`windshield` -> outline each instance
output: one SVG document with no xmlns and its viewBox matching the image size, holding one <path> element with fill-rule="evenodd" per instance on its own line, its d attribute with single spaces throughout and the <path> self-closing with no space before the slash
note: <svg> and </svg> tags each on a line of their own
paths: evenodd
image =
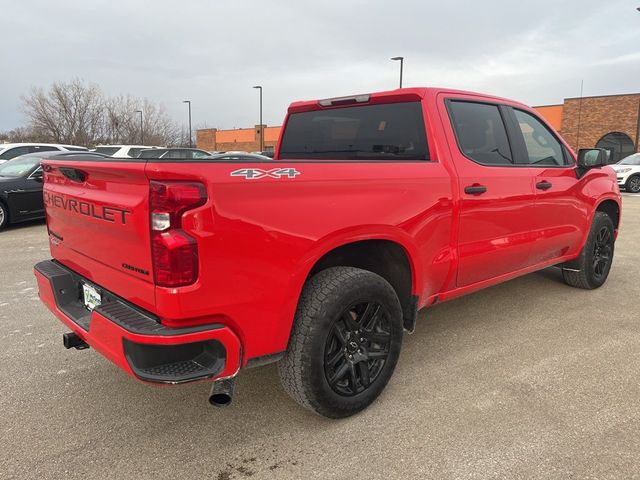
<svg viewBox="0 0 640 480">
<path fill-rule="evenodd" d="M 635 154 L 629 156 L 617 163 L 620 165 L 640 165 L 640 154 Z"/>
<path fill-rule="evenodd" d="M 111 156 L 119 150 L 120 150 L 120 147 L 97 147 L 94 152 L 100 153 Z"/>
<path fill-rule="evenodd" d="M 287 121 L 280 151 L 279 159 L 322 159 L 345 160 L 367 159 L 376 160 L 429 160 L 423 115 L 420 101 L 325 109 L 292 114 Z"/>
<path fill-rule="evenodd" d="M 41 157 L 27 156 L 21 156 L 6 162 L 0 165 L 0 176 L 7 177 L 19 177 L 24 175 L 33 169 L 37 165 L 41 162 Z"/>
</svg>

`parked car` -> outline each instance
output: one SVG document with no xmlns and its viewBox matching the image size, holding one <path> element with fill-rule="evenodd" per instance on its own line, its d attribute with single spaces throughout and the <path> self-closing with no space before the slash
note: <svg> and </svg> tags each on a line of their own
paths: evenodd
<svg viewBox="0 0 640 480">
<path fill-rule="evenodd" d="M 31 153 L 14 158 L 3 163 L 0 167 L 0 231 L 9 223 L 16 223 L 44 217 L 42 169 L 40 165 L 43 158 L 60 158 L 69 159 L 78 157 L 85 158 L 109 158 L 103 155 L 85 151 L 74 151 L 58 153 L 48 151 Z"/>
<path fill-rule="evenodd" d="M 618 164 L 611 165 L 616 172 L 618 185 L 624 188 L 627 192 L 634 193 L 640 193 L 640 153 L 636 153 L 628 156 L 617 163 Z"/>
<path fill-rule="evenodd" d="M 226 153 L 215 155 L 211 155 L 210 158 L 222 161 L 272 161 L 273 158 L 258 154 L 243 152 L 226 152 Z"/>
<path fill-rule="evenodd" d="M 155 148 L 153 149 L 149 149 L 143 150 L 139 153 L 137 158 L 185 159 L 197 159 L 209 157 L 211 154 L 203 150 L 191 148 Z"/>
<path fill-rule="evenodd" d="M 220 406 L 231 402 L 234 380 L 240 369 L 276 362 L 284 389 L 304 407 L 327 417 L 346 417 L 365 408 L 378 397 L 390 379 L 402 348 L 403 330 L 414 331 L 419 310 L 546 267 L 559 266 L 566 284 L 587 290 L 603 286 L 611 269 L 621 210 L 621 200 L 614 173 L 601 149 L 579 150 L 577 158 L 568 145 L 536 111 L 520 103 L 492 96 L 444 89 L 409 88 L 371 94 L 294 103 L 289 107 L 275 161 L 220 161 L 219 156 L 192 162 L 94 162 L 45 159 L 45 197 L 52 258 L 34 266 L 41 300 L 71 331 L 63 336 L 66 348 L 91 346 L 135 378 L 148 383 L 173 384 L 209 379 L 214 381 L 208 402 Z"/>
<path fill-rule="evenodd" d="M 86 147 L 58 144 L 32 143 L 11 143 L 9 144 L 0 144 L 0 164 L 5 162 L 13 158 L 30 153 L 53 151 L 88 151 Z"/>
<path fill-rule="evenodd" d="M 271 158 L 274 158 L 274 151 L 255 151 L 250 153 L 255 154 L 256 154 L 264 156 Z"/>
<path fill-rule="evenodd" d="M 113 157 L 118 158 L 137 158 L 141 151 L 144 150 L 158 148 L 154 146 L 128 145 L 98 145 L 93 151 Z"/>
</svg>

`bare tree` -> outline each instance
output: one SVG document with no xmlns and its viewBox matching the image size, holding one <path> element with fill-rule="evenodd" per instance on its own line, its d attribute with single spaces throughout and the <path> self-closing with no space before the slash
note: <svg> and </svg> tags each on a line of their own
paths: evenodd
<svg viewBox="0 0 640 480">
<path fill-rule="evenodd" d="M 141 135 L 139 118 L 136 111 L 143 110 L 144 143 L 150 145 L 174 145 L 181 141 L 180 129 L 169 117 L 163 107 L 145 99 L 139 99 L 129 95 L 106 98 L 97 85 L 85 83 L 77 78 L 67 83 L 55 83 L 47 90 L 40 88 L 33 88 L 29 94 L 23 97 L 23 106 L 29 122 L 27 130 L 42 141 L 93 146 L 97 144 L 131 144 L 140 143 Z"/>
<path fill-rule="evenodd" d="M 32 129 L 27 127 L 18 127 L 10 131 L 0 132 L 0 143 L 10 143 L 33 142 L 46 142 L 48 139 Z"/>
<path fill-rule="evenodd" d="M 91 143 L 100 133 L 102 121 L 103 97 L 99 88 L 96 84 L 86 85 L 79 79 L 75 79 L 68 83 L 54 83 L 48 91 L 38 88 L 33 88 L 28 96 L 23 97 L 24 109 L 29 121 L 29 127 L 40 134 L 48 140 L 58 143 L 77 144 L 82 145 Z"/>
</svg>

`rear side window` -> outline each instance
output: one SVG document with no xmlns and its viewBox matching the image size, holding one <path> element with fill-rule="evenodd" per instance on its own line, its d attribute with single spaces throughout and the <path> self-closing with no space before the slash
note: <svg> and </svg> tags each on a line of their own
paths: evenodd
<svg viewBox="0 0 640 480">
<path fill-rule="evenodd" d="M 110 156 L 114 154 L 119 150 L 120 150 L 120 147 L 96 147 L 95 152 Z"/>
<path fill-rule="evenodd" d="M 128 152 L 128 156 L 132 158 L 137 158 L 137 157 L 144 148 L 130 148 Z"/>
<path fill-rule="evenodd" d="M 29 153 L 41 152 L 52 151 L 58 151 L 60 150 L 56 147 L 50 146 L 30 146 L 29 149 Z"/>
<path fill-rule="evenodd" d="M 23 146 L 21 147 L 17 147 L 9 149 L 4 152 L 0 155 L 0 159 L 4 160 L 8 160 L 24 154 L 28 153 L 28 148 L 27 146 Z"/>
<path fill-rule="evenodd" d="M 497 105 L 462 101 L 449 101 L 449 111 L 452 123 L 460 149 L 464 155 L 480 164 L 509 166 L 513 164 L 513 158 L 503 119 Z"/>
<path fill-rule="evenodd" d="M 564 165 L 568 163 L 563 151 L 562 145 L 548 129 L 548 128 L 532 115 L 521 110 L 513 109 L 514 113 L 525 143 L 527 153 L 526 162 L 533 166 L 537 165 L 544 166 L 557 166 Z"/>
<path fill-rule="evenodd" d="M 421 105 L 418 101 L 399 103 L 346 107 L 290 114 L 287 122 L 280 150 L 280 159 L 390 160 L 430 160 Z"/>
<path fill-rule="evenodd" d="M 166 154 L 166 150 L 158 149 L 149 149 L 147 150 L 142 150 L 137 157 L 138 158 L 160 158 L 165 152 Z"/>
</svg>

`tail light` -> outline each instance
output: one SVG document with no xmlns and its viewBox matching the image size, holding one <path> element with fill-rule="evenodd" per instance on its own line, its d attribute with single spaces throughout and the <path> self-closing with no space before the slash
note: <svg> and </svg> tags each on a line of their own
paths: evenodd
<svg viewBox="0 0 640 480">
<path fill-rule="evenodd" d="M 182 215 L 187 211 L 202 205 L 207 201 L 206 189 L 203 184 L 195 182 L 169 181 L 150 181 L 150 190 L 151 235 L 154 275 L 156 286 L 175 287 L 188 285 L 194 283 L 198 276 L 198 245 L 195 239 L 182 230 Z"/>
</svg>

